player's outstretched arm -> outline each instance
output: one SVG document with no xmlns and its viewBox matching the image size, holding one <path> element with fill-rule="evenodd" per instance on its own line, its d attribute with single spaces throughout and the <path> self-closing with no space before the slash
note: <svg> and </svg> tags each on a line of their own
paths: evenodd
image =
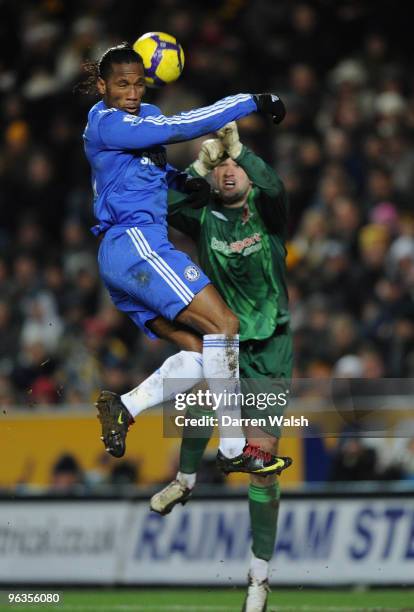
<svg viewBox="0 0 414 612">
<path fill-rule="evenodd" d="M 130 149 L 143 148 L 161 144 L 174 143 L 193 139 L 217 130 L 227 123 L 243 117 L 255 112 L 262 112 L 271 115 L 275 121 L 283 118 L 285 112 L 283 104 L 278 97 L 271 94 L 239 94 L 222 99 L 212 105 L 169 117 L 158 115 L 143 117 L 131 115 L 120 110 L 112 109 L 108 112 L 103 112 L 99 119 L 98 132 L 104 148 L 115 149 Z"/>
</svg>

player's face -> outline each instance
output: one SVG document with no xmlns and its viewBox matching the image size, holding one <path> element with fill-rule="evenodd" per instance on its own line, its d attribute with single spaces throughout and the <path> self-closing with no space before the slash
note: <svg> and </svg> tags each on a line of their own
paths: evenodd
<svg viewBox="0 0 414 612">
<path fill-rule="evenodd" d="M 120 64 L 112 63 L 112 72 L 106 80 L 98 78 L 98 91 L 103 97 L 105 104 L 109 107 L 113 107 L 122 110 L 131 114 L 137 114 L 140 109 L 141 101 L 145 92 L 145 82 L 143 65 L 139 63 L 122 63 Z"/>
<path fill-rule="evenodd" d="M 215 168 L 214 173 L 215 182 L 221 198 L 224 204 L 236 203 L 243 200 L 250 190 L 251 186 L 251 182 L 246 173 L 235 161 L 230 158 L 228 158 Z"/>
</svg>

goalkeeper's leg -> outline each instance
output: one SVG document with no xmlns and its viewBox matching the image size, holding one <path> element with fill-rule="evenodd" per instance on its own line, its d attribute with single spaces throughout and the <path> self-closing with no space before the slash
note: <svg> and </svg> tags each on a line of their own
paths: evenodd
<svg viewBox="0 0 414 612">
<path fill-rule="evenodd" d="M 280 494 L 279 484 L 276 475 L 262 476 L 251 474 L 248 493 L 252 538 L 252 554 L 248 576 L 248 587 L 244 604 L 243 612 L 255 612 L 266 610 L 266 606 L 269 589 L 268 579 L 269 575 L 269 562 L 272 557 L 275 546 Z M 275 455 L 277 454 L 278 440 L 267 435 L 264 439 L 260 439 L 260 446 Z"/>
<path fill-rule="evenodd" d="M 150 501 L 150 507 L 153 511 L 163 515 L 167 514 L 178 504 L 184 504 L 190 496 L 196 481 L 196 476 L 200 466 L 206 446 L 207 446 L 213 431 L 213 427 L 209 425 L 202 427 L 193 427 L 187 424 L 183 429 L 179 463 L 179 470 L 175 479 L 160 491 L 153 496 Z M 211 410 L 204 410 L 197 407 L 188 409 L 186 416 L 190 417 L 199 418 L 203 416 L 211 416 Z"/>
</svg>

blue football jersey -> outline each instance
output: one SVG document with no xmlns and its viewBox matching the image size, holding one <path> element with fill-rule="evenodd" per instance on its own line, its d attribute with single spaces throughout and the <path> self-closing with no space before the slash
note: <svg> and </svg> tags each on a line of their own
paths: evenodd
<svg viewBox="0 0 414 612">
<path fill-rule="evenodd" d="M 258 110 L 251 94 L 240 94 L 225 98 L 212 105 L 169 117 L 163 116 L 159 108 L 153 105 L 142 103 L 138 115 L 131 115 L 119 109 L 109 108 L 101 101 L 94 105 L 89 112 L 87 125 L 83 134 L 85 151 L 92 170 L 92 183 L 94 195 L 94 213 L 99 223 L 91 229 L 96 235 L 114 225 L 129 226 L 142 226 L 150 224 L 166 225 L 167 205 L 167 192 L 169 187 L 180 190 L 187 176 L 167 163 L 165 145 L 193 139 L 219 129 L 229 122 L 243 117 Z"/>
</svg>

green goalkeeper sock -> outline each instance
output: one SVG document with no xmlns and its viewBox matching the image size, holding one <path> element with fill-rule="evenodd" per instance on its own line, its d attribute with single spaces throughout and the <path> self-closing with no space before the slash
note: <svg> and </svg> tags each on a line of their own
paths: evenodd
<svg viewBox="0 0 414 612">
<path fill-rule="evenodd" d="M 179 471 L 183 473 L 190 474 L 196 473 L 200 466 L 205 449 L 207 446 L 214 428 L 210 425 L 202 426 L 192 426 L 186 425 L 183 429 L 183 433 L 180 452 Z M 203 410 L 197 407 L 194 409 L 189 409 L 186 414 L 186 417 L 199 418 L 203 416 L 209 417 L 213 416 L 211 410 Z"/>
<path fill-rule="evenodd" d="M 279 482 L 270 486 L 262 487 L 250 484 L 248 493 L 249 499 L 249 506 L 252 535 L 252 550 L 255 556 L 261 559 L 268 561 L 272 558 L 275 545 L 280 494 Z"/>
</svg>

